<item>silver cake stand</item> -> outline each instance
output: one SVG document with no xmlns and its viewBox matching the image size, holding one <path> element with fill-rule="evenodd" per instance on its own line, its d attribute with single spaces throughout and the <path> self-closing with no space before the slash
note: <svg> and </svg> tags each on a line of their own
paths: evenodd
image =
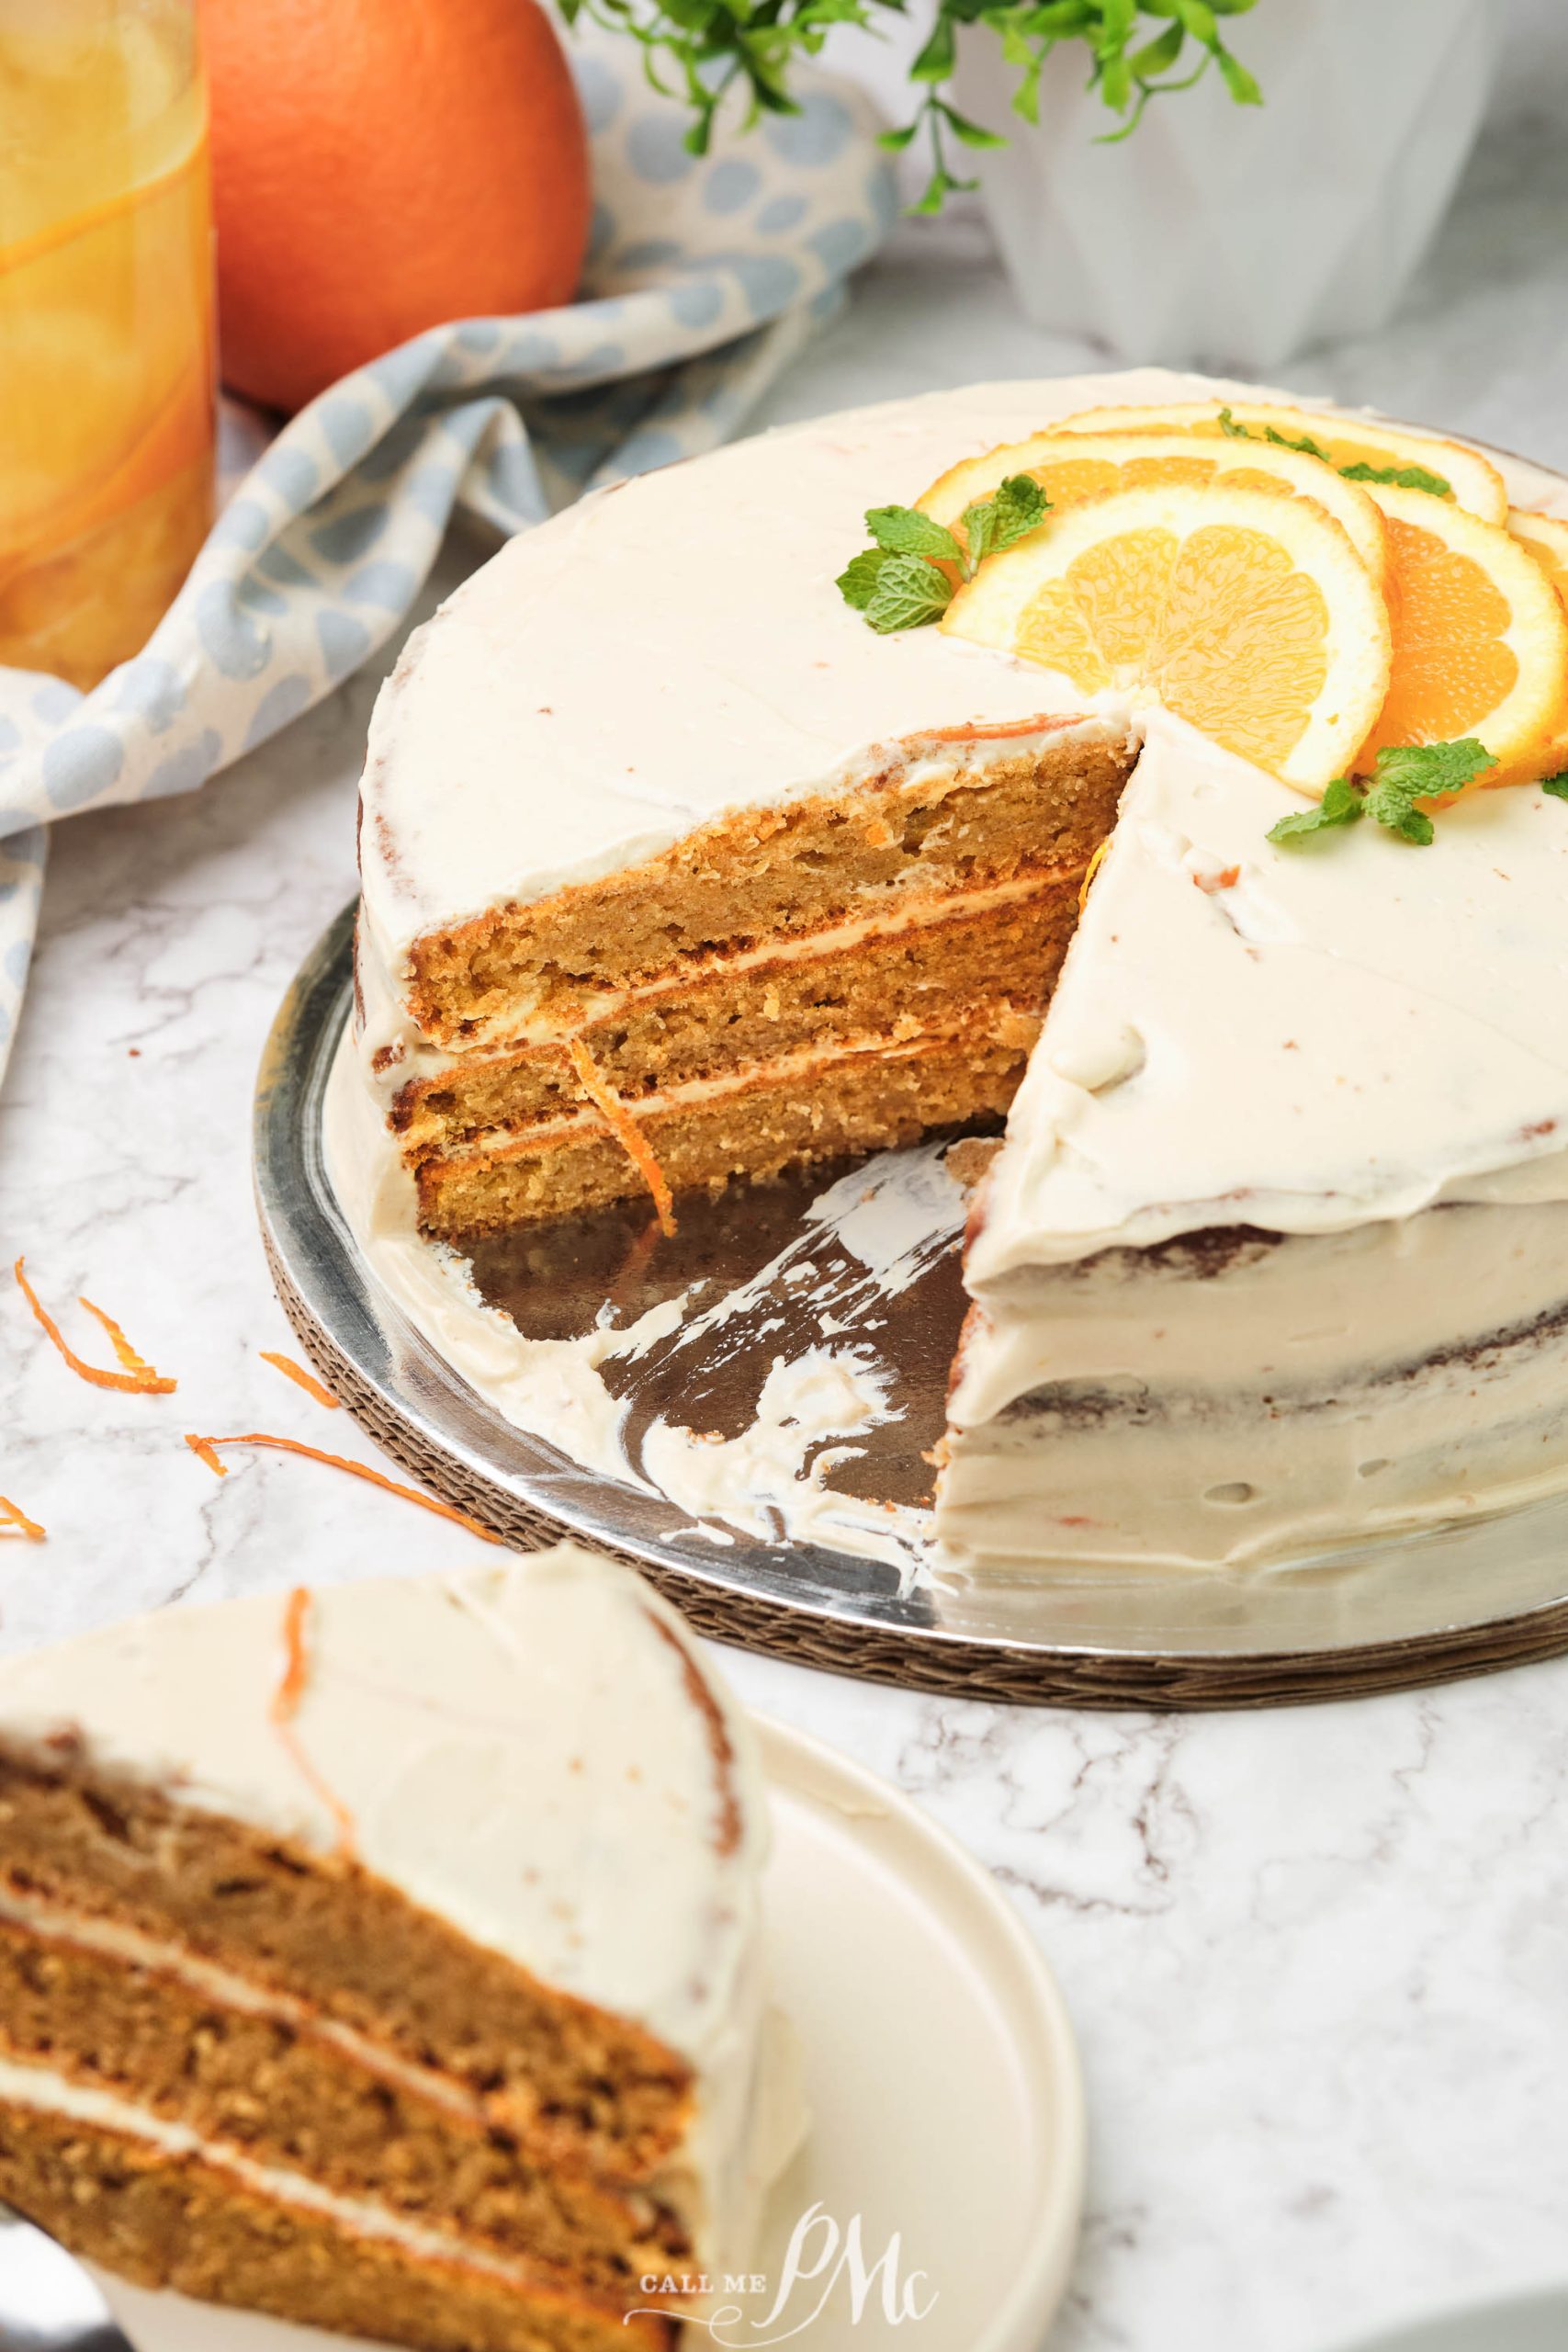
<svg viewBox="0 0 1568 2352">
<path fill-rule="evenodd" d="M 818 1546 L 744 1536 L 715 1544 L 662 1495 L 591 1474 L 506 1422 L 457 1376 L 381 1290 L 353 1241 L 328 1180 L 321 1149 L 322 1093 L 351 1000 L 351 909 L 322 936 L 278 1012 L 259 1074 L 254 1111 L 254 1176 L 263 1237 L 278 1294 L 304 1350 L 346 1408 L 384 1450 L 419 1479 L 522 1551 L 571 1532 L 634 1563 L 707 1635 L 819 1668 L 967 1697 L 1078 1706 L 1243 1707 L 1368 1694 L 1510 1667 L 1568 1650 L 1568 1498 L 1256 1571 L 1121 1575 L 1044 1562 L 1026 1588 L 975 1591 L 925 1580 L 906 1590 L 897 1567 Z M 822 1178 L 732 1192 L 715 1203 L 683 1204 L 676 1239 L 649 1248 L 647 1205 L 508 1237 L 477 1250 L 473 1269 L 482 1292 L 531 1338 L 568 1338 L 590 1329 L 607 1297 L 621 1322 L 693 1285 L 748 1283 L 797 1235 Z M 868 1433 L 863 1454 L 833 1473 L 833 1485 L 903 1505 L 924 1498 L 963 1301 L 954 1246 L 863 1329 L 894 1374 L 898 1419 Z M 629 1443 L 654 1419 L 732 1435 L 751 1422 L 761 1381 L 774 1357 L 814 1341 L 791 1295 L 771 1295 L 717 1347 L 656 1347 L 617 1374 Z"/>
</svg>

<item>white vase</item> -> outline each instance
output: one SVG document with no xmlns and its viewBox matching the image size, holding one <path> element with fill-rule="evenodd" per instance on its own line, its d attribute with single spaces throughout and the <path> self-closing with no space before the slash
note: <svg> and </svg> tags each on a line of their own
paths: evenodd
<svg viewBox="0 0 1568 2352">
<path fill-rule="evenodd" d="M 1010 137 L 1009 148 L 976 157 L 997 239 L 1024 311 L 1037 325 L 1102 345 L 1127 360 L 1267 370 L 1315 341 L 1372 331 L 1388 320 L 1446 208 L 1480 126 L 1495 58 L 1499 13 L 1491 0 L 1263 0 L 1253 14 L 1221 20 L 1232 44 L 1264 88 L 1263 107 L 1235 106 L 1213 67 L 1196 87 L 1153 100 L 1138 130 L 1116 146 L 1095 143 L 1117 120 L 1086 87 L 1087 52 L 1077 43 L 1055 52 L 1042 79 L 1040 125 L 1032 129 L 1010 110 L 1014 79 L 994 34 L 973 28 L 962 39 L 955 97 L 965 112 Z"/>
</svg>

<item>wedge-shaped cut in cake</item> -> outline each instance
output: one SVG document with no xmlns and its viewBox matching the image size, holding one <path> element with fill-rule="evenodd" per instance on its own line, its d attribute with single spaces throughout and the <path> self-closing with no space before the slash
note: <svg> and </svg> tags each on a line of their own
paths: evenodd
<svg viewBox="0 0 1568 2352">
<path fill-rule="evenodd" d="M 362 783 L 358 1011 L 334 1066 L 325 1138 L 337 1196 L 383 1291 L 494 1408 L 608 1476 L 648 1467 L 603 1348 L 641 1345 L 620 1304 L 565 1347 L 530 1339 L 467 1287 L 453 1241 L 645 1194 L 680 1217 L 682 1194 L 1006 1111 L 1007 1129 L 968 1204 L 964 1324 L 934 1464 L 934 1554 L 961 1577 L 1031 1577 L 1044 1562 L 1208 1566 L 1298 1555 L 1559 1490 L 1568 1482 L 1568 1059 L 1559 1033 L 1568 875 L 1567 483 L 1532 467 L 1375 416 L 1300 406 L 1263 388 L 1143 369 L 1118 376 L 970 386 L 810 421 L 598 494 L 510 544 L 415 637 L 378 703 Z M 605 1221 L 636 1289 L 651 1252 Z"/>
<path fill-rule="evenodd" d="M 671 2344 L 677 2320 L 643 2284 L 739 2263 L 772 2158 L 787 2154 L 793 2109 L 787 2057 L 765 2003 L 758 1895 L 766 1821 L 750 1728 L 702 1665 L 679 1620 L 631 1573 L 568 1544 L 496 1570 L 250 1599 L 146 1618 L 0 1666 L 0 2194 L 83 2254 L 139 2282 L 431 2352 L 580 2352 Z"/>
</svg>

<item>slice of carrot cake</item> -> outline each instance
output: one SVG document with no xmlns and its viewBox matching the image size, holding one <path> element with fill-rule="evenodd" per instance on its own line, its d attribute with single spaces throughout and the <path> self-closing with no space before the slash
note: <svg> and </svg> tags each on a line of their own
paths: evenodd
<svg viewBox="0 0 1568 2352">
<path fill-rule="evenodd" d="M 567 1544 L 502 1568 L 166 1611 L 0 1666 L 0 2194 L 81 2253 L 141 2283 L 430 2352 L 586 2352 L 672 2344 L 677 2322 L 660 2282 L 738 2265 L 793 2109 L 761 1956 L 760 1875 L 768 1833 L 752 1734 L 671 1611 L 633 1574 Z"/>
</svg>

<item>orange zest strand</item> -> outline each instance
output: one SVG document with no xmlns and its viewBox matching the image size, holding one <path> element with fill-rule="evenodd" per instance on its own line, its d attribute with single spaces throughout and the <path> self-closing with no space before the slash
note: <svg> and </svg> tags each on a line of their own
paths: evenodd
<svg viewBox="0 0 1568 2352">
<path fill-rule="evenodd" d="M 269 1708 L 269 1717 L 299 1772 L 330 1813 L 337 1828 L 340 1854 L 348 1861 L 357 1859 L 355 1826 L 351 1813 L 314 1765 L 300 1740 L 295 1724 L 309 1680 L 308 1640 L 313 1597 L 306 1588 L 296 1588 L 288 1594 L 284 1613 L 285 1668 Z"/>
<path fill-rule="evenodd" d="M 175 1379 L 160 1375 L 130 1345 L 118 1325 L 105 1312 L 84 1298 L 78 1302 L 97 1319 L 108 1334 L 122 1368 L 118 1372 L 89 1363 L 75 1353 L 42 1305 L 25 1274 L 23 1257 L 18 1256 L 12 1270 L 37 1322 L 72 1371 L 89 1384 L 105 1388 L 137 1394 L 172 1394 L 178 1385 Z"/>
<path fill-rule="evenodd" d="M 671 1189 L 647 1139 L 635 1120 L 600 1072 L 581 1038 L 571 1039 L 569 1049 L 571 1062 L 584 1091 L 607 1122 L 619 1143 L 647 1183 L 653 1199 L 661 1232 L 669 1238 L 677 1231 Z"/>
<path fill-rule="evenodd" d="M 329 1409 L 340 1409 L 340 1401 L 304 1367 L 285 1354 L 276 1351 L 260 1351 L 261 1359 L 270 1364 L 321 1406 Z"/>
<path fill-rule="evenodd" d="M 1078 899 L 1079 912 L 1083 910 L 1099 868 L 1109 851 L 1111 837 L 1108 834 L 1100 842 L 1094 850 L 1085 869 L 1079 889 Z"/>
<path fill-rule="evenodd" d="M 222 1476 L 227 1473 L 217 1458 L 217 1449 L 232 1446 L 247 1446 L 278 1450 L 334 1467 L 421 1506 L 496 1545 L 503 1541 L 476 1521 L 430 1494 L 393 1480 L 368 1465 L 286 1437 L 262 1432 L 253 1432 L 220 1437 L 203 1437 L 187 1432 L 186 1442 L 195 1454 Z"/>
<path fill-rule="evenodd" d="M 0 1541 L 19 1538 L 34 1542 L 46 1541 L 46 1530 L 24 1512 L 19 1506 L 4 1495 L 0 1495 L 0 1512 L 6 1523 L 0 1524 Z"/>
</svg>

